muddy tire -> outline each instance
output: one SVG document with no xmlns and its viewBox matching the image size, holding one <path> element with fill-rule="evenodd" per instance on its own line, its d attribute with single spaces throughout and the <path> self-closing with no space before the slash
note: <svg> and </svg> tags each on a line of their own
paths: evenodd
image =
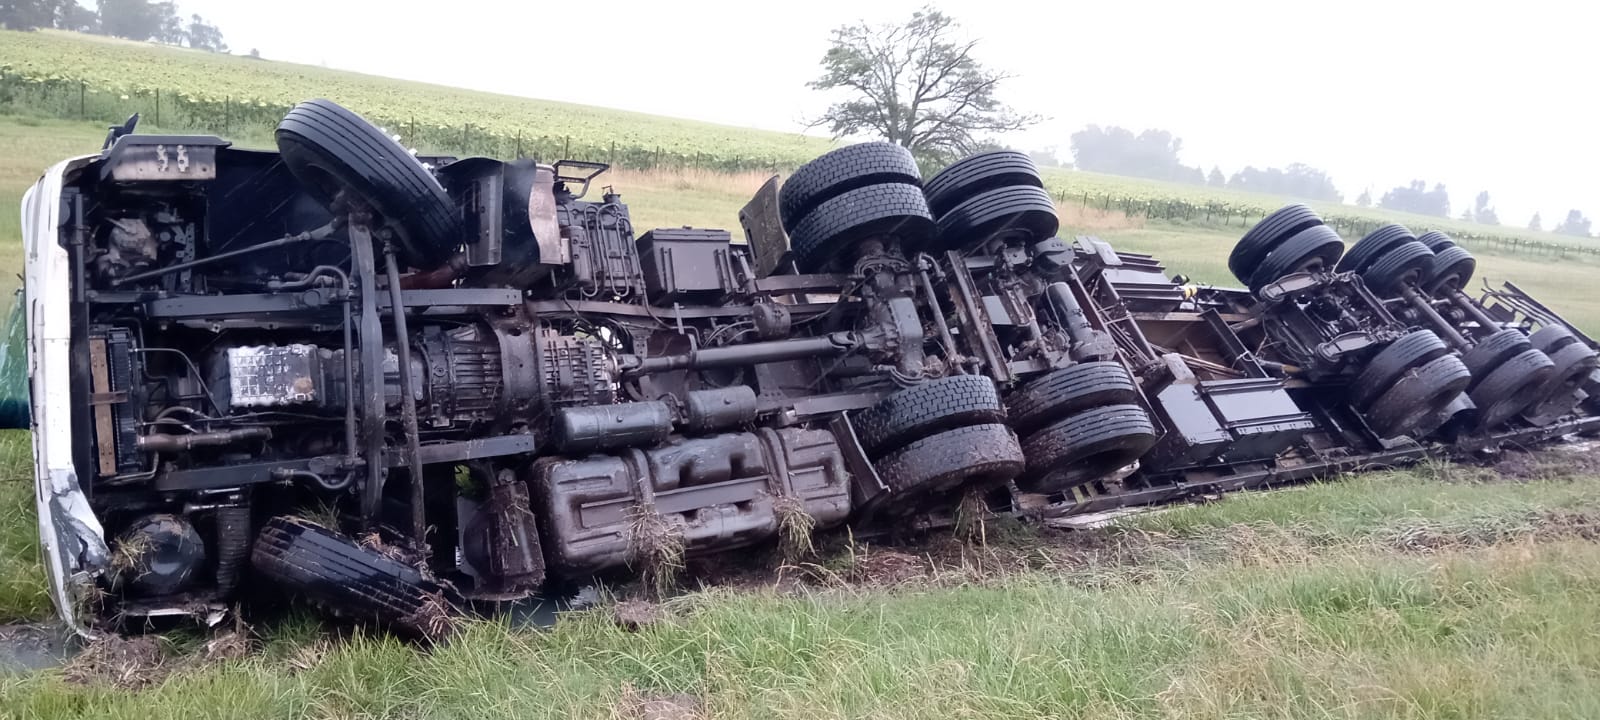
<svg viewBox="0 0 1600 720">
<path fill-rule="evenodd" d="M 1397 224 L 1388 224 L 1373 231 L 1357 241 L 1343 257 L 1336 267 L 1339 272 L 1352 272 L 1361 273 L 1389 251 L 1406 243 L 1417 240 L 1409 229 Z"/>
<path fill-rule="evenodd" d="M 970 375 L 957 375 L 924 382 L 893 394 L 871 407 L 857 413 L 852 421 L 862 448 L 871 456 L 892 451 L 927 435 L 969 425 L 999 423 L 1006 420 L 1006 412 L 994 383 L 988 376 Z"/>
<path fill-rule="evenodd" d="M 1096 407 L 1137 403 L 1139 397 L 1133 376 L 1118 362 L 1102 361 L 1081 363 L 1052 372 L 1028 383 L 1008 396 L 1006 402 L 1010 426 L 1024 436 L 1075 413 Z"/>
<path fill-rule="evenodd" d="M 1137 460 L 1156 443 L 1158 435 L 1146 412 L 1137 404 L 1106 406 L 1087 410 L 1045 427 L 1027 437 L 1023 445 L 1028 465 L 1026 474 L 1016 482 L 1018 487 L 1028 492 L 1056 492 L 1101 478 Z"/>
<path fill-rule="evenodd" d="M 396 231 L 399 258 L 411 267 L 429 271 L 448 260 L 462 240 L 459 214 L 443 187 L 406 149 L 355 113 L 329 100 L 317 99 L 297 104 L 276 127 L 275 138 L 283 163 L 306 190 L 323 203 L 330 203 L 342 188 L 360 197 Z"/>
<path fill-rule="evenodd" d="M 258 534 L 250 556 L 255 569 L 272 583 L 288 591 L 303 594 L 321 606 L 351 617 L 376 620 L 385 625 L 428 637 L 435 637 L 448 628 L 449 618 L 459 606 L 459 599 L 453 589 L 424 577 L 417 568 L 360 545 L 332 530 L 299 518 L 280 516 L 267 521 Z"/>
<path fill-rule="evenodd" d="M 1532 393 L 1551 377 L 1555 369 L 1553 361 L 1544 353 L 1530 348 L 1510 358 L 1495 368 L 1469 390 L 1470 397 L 1479 408 L 1478 427 L 1483 430 L 1491 430 L 1505 423 L 1539 399 Z"/>
<path fill-rule="evenodd" d="M 1308 271 L 1331 271 L 1344 251 L 1344 243 L 1333 229 L 1322 224 L 1306 229 L 1283 242 L 1270 252 L 1258 265 L 1249 283 L 1251 290 L 1255 291 L 1292 273 Z"/>
<path fill-rule="evenodd" d="M 1442 354 L 1414 369 L 1408 371 L 1374 402 L 1366 414 L 1369 426 L 1382 437 L 1388 438 L 1412 434 L 1423 421 L 1441 412 L 1465 390 L 1472 377 L 1459 358 L 1453 355 Z"/>
<path fill-rule="evenodd" d="M 815 272 L 829 265 L 838 256 L 855 243 L 872 236 L 894 238 L 910 249 L 920 248 L 933 235 L 934 225 L 920 188 L 909 184 L 880 184 L 850 190 L 820 204 L 790 231 L 793 251 L 802 272 Z"/>
<path fill-rule="evenodd" d="M 980 488 L 998 487 L 1014 478 L 1025 469 L 1024 455 L 1015 435 L 1003 424 L 994 423 L 968 426 L 945 431 L 915 441 L 873 462 L 879 476 L 891 493 L 873 512 L 895 515 L 911 514 L 925 508 L 928 500 L 950 494 L 963 487 Z"/>
<path fill-rule="evenodd" d="M 1419 242 L 1412 241 L 1398 245 L 1384 254 L 1359 274 L 1370 290 L 1379 297 L 1395 297 L 1405 286 L 1418 284 L 1425 275 L 1435 255 Z"/>
<path fill-rule="evenodd" d="M 1528 336 L 1519 330 L 1511 328 L 1506 328 L 1494 332 L 1463 353 L 1463 361 L 1474 377 L 1473 386 L 1488 376 L 1490 372 L 1511 358 L 1533 348 Z"/>
<path fill-rule="evenodd" d="M 1458 246 L 1453 245 L 1436 251 L 1423 275 L 1422 289 L 1424 293 L 1435 296 L 1467 287 L 1475 272 L 1476 262 L 1471 253 Z"/>
<path fill-rule="evenodd" d="M 1536 401 L 1524 410 L 1525 417 L 1551 419 L 1571 411 L 1580 399 L 1573 391 L 1583 389 L 1588 383 L 1591 375 L 1600 365 L 1600 358 L 1594 350 L 1580 343 L 1573 342 L 1563 345 L 1549 354 L 1554 368 L 1549 378 L 1534 391 Z"/>
<path fill-rule="evenodd" d="M 1450 348 L 1435 334 L 1427 330 L 1417 330 L 1399 338 L 1379 352 L 1356 377 L 1350 388 L 1351 405 L 1359 411 L 1365 411 L 1409 371 L 1448 353 Z"/>
<path fill-rule="evenodd" d="M 941 217 L 974 196 L 1003 187 L 1020 186 L 1043 187 L 1042 179 L 1034 162 L 1025 153 L 1004 150 L 976 154 L 958 161 L 938 173 L 925 184 L 925 192 L 929 206 L 936 217 Z"/>
<path fill-rule="evenodd" d="M 1302 204 L 1292 204 L 1284 207 L 1270 214 L 1250 229 L 1236 244 L 1230 253 L 1227 263 L 1230 270 L 1237 279 L 1248 285 L 1258 266 L 1273 249 L 1288 239 L 1314 226 L 1322 225 L 1323 221 L 1313 210 Z"/>
<path fill-rule="evenodd" d="M 1416 237 L 1416 239 L 1429 249 L 1437 254 L 1448 248 L 1457 247 L 1457 245 L 1452 238 L 1440 231 L 1430 231 Z"/>
<path fill-rule="evenodd" d="M 915 160 L 907 149 L 889 142 L 870 142 L 843 147 L 824 154 L 803 165 L 785 180 L 778 193 L 779 215 L 785 230 L 790 232 L 812 210 L 822 203 L 851 190 L 877 184 L 898 184 L 921 185 L 921 175 Z"/>
<path fill-rule="evenodd" d="M 1053 237 L 1059 228 L 1059 221 L 1052 198 L 1045 189 L 1029 186 L 1012 186 L 994 189 L 971 197 L 939 218 L 935 249 L 946 250 L 969 246 L 1003 233 L 1021 234 L 1029 243 Z"/>
</svg>

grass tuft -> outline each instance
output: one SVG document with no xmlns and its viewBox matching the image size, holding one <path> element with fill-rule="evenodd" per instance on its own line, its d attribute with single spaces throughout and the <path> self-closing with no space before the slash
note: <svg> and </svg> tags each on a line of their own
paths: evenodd
<svg viewBox="0 0 1600 720">
<path fill-rule="evenodd" d="M 639 573 L 643 586 L 657 599 L 664 598 L 676 588 L 678 577 L 684 567 L 685 542 L 680 528 L 655 510 L 653 505 L 639 503 L 629 507 L 628 515 L 628 547 L 629 565 Z"/>
</svg>

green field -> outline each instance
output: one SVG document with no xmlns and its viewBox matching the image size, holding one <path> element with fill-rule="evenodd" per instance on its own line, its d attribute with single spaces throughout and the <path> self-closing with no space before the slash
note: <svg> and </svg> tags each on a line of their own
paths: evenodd
<svg viewBox="0 0 1600 720">
<path fill-rule="evenodd" d="M 139 111 L 145 120 L 167 128 L 204 130 L 255 143 L 269 140 L 271 129 L 295 102 L 324 96 L 349 106 L 402 137 L 408 145 L 429 151 L 508 157 L 519 152 L 548 159 L 563 157 L 606 161 L 631 168 L 692 167 L 730 171 L 790 169 L 832 147 L 827 139 L 725 126 L 610 109 L 492 94 L 360 74 L 55 31 L 24 33 L 0 31 L 0 111 L 111 122 Z M 1108 204 L 1151 217 L 1213 218 L 1218 224 L 1244 224 L 1296 199 L 1085 172 L 1052 169 L 1045 172 L 1047 185 L 1060 201 L 1101 206 Z M 1477 251 L 1511 252 L 1600 263 L 1600 242 L 1511 227 L 1478 225 L 1449 219 L 1327 203 L 1311 203 L 1352 240 L 1381 223 L 1400 222 L 1417 231 L 1443 229 Z"/>
</svg>

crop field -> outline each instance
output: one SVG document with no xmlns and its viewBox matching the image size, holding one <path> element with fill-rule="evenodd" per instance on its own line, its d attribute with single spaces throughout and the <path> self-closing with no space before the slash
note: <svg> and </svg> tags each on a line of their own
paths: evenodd
<svg viewBox="0 0 1600 720">
<path fill-rule="evenodd" d="M 164 128 L 203 130 L 243 141 L 267 142 L 276 123 L 294 103 L 312 97 L 327 97 L 356 109 L 419 149 L 428 152 L 598 160 L 636 169 L 667 167 L 738 171 L 791 169 L 834 145 L 824 138 L 731 127 L 604 108 L 498 95 L 306 66 L 53 31 L 26 33 L 0 31 L 0 111 L 112 122 L 139 111 L 144 120 Z M 1166 220 L 1242 226 L 1293 200 L 1283 197 L 1054 168 L 1045 172 L 1047 185 L 1059 201 Z M 1456 220 L 1327 203 L 1311 203 L 1340 231 L 1354 238 L 1385 222 L 1401 222 L 1416 231 L 1445 230 L 1476 251 L 1600 262 L 1600 242 L 1511 227 L 1477 225 Z"/>
</svg>

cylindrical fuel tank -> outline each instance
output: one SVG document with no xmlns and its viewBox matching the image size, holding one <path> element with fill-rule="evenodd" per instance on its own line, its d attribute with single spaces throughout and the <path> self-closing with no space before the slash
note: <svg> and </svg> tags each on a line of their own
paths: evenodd
<svg viewBox="0 0 1600 720">
<path fill-rule="evenodd" d="M 748 386 L 736 385 L 731 387 L 699 390 L 688 392 L 685 404 L 686 428 L 690 433 L 701 434 L 715 430 L 733 429 L 754 422 L 757 412 L 757 399 L 754 389 Z"/>
<path fill-rule="evenodd" d="M 672 428 L 672 412 L 663 401 L 647 401 L 609 405 L 596 405 L 561 408 L 556 414 L 554 431 L 558 447 L 566 454 L 581 454 L 600 450 L 657 445 L 667 438 Z"/>
</svg>

